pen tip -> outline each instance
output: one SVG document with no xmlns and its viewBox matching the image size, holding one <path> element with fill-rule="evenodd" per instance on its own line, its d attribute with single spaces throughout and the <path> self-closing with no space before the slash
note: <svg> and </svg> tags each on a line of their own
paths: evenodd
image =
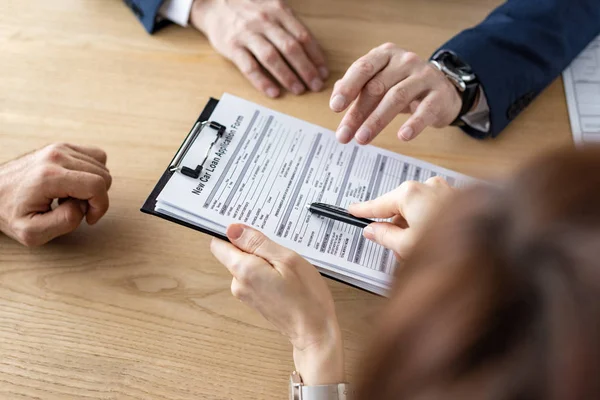
<svg viewBox="0 0 600 400">
<path fill-rule="evenodd" d="M 309 210 L 310 210 L 310 203 L 306 203 L 305 206 L 306 209 Z"/>
</svg>

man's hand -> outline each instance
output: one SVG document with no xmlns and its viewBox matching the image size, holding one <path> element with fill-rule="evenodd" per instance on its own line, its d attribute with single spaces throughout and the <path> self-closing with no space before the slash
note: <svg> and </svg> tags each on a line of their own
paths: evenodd
<svg viewBox="0 0 600 400">
<path fill-rule="evenodd" d="M 308 88 L 313 91 L 320 91 L 323 87 L 323 82 L 329 75 L 322 50 L 310 32 L 297 18 L 283 0 L 195 0 L 191 10 L 190 22 L 206 35 L 215 49 L 224 56 L 233 62 L 254 86 L 268 96 L 274 98 L 280 96 L 280 88 L 273 78 L 289 91 L 297 95 L 301 94 Z"/>
<path fill-rule="evenodd" d="M 374 222 L 362 231 L 365 237 L 393 251 L 399 259 L 405 259 L 410 253 L 425 229 L 430 219 L 435 216 L 444 203 L 454 191 L 445 180 L 439 177 L 434 177 L 423 183 L 412 181 L 404 182 L 396 189 L 373 200 L 361 203 L 354 204 L 349 207 L 349 212 L 355 216 L 365 218 L 392 218 L 392 222 Z"/>
<path fill-rule="evenodd" d="M 0 230 L 26 246 L 36 246 L 41 245 L 57 237 L 71 232 L 77 228 L 85 216 L 89 224 L 95 224 L 107 211 L 109 204 L 107 192 L 111 184 L 111 176 L 106 166 L 106 155 L 101 149 L 67 144 L 54 144 L 0 166 Z M 52 202 L 58 199 L 58 206 L 52 209 Z"/>
<path fill-rule="evenodd" d="M 440 128 L 448 125 L 456 119 L 462 107 L 462 100 L 457 90 L 444 74 L 414 53 L 405 51 L 393 44 L 387 43 L 372 50 L 352 64 L 342 79 L 335 84 L 330 103 L 331 110 L 341 112 L 351 106 L 339 126 L 336 133 L 338 140 L 346 144 L 354 138 L 361 144 L 368 144 L 400 113 L 413 114 L 398 132 L 398 137 L 403 140 L 412 140 L 428 126 Z"/>
<path fill-rule="evenodd" d="M 294 348 L 294 362 L 306 385 L 330 384 L 344 382 L 343 346 L 332 297 L 326 284 L 314 266 L 292 251 L 273 242 L 256 230 L 243 225 L 235 224 L 228 227 L 227 234 L 231 244 L 214 238 L 211 244 L 211 252 L 233 275 L 231 290 L 234 296 L 259 312 L 283 334 L 288 337 Z"/>
</svg>

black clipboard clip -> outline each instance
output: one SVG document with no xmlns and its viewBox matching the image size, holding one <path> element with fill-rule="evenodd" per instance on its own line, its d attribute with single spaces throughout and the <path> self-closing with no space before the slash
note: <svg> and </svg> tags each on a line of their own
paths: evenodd
<svg viewBox="0 0 600 400">
<path fill-rule="evenodd" d="M 194 126 L 191 132 L 177 153 L 169 167 L 169 172 L 179 172 L 186 176 L 190 177 L 194 179 L 198 179 L 201 173 L 213 147 L 224 134 L 226 130 L 225 126 L 214 121 L 206 121 L 200 122 L 198 121 Z M 192 145 L 201 133 L 206 127 L 216 130 L 216 136 L 209 146 L 202 162 L 193 169 L 185 166 L 181 166 L 181 163 Z"/>
</svg>

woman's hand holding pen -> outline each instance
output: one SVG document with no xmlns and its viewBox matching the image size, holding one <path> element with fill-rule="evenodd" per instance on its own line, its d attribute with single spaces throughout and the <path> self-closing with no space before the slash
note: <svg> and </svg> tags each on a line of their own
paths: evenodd
<svg viewBox="0 0 600 400">
<path fill-rule="evenodd" d="M 295 365 L 306 385 L 333 384 L 344 381 L 344 368 L 343 345 L 332 296 L 324 280 L 314 266 L 294 252 L 277 244 L 255 229 L 239 224 L 235 224 L 228 227 L 227 236 L 231 244 L 214 238 L 211 243 L 211 252 L 233 275 L 231 290 L 234 296 L 259 312 L 290 340 L 293 346 Z"/>
<path fill-rule="evenodd" d="M 392 218 L 392 222 L 374 222 L 364 229 L 363 233 L 365 237 L 395 252 L 398 259 L 403 259 L 408 256 L 426 227 L 429 220 L 435 216 L 445 201 L 451 196 L 454 191 L 445 180 L 439 177 L 434 177 L 423 183 L 412 181 L 404 182 L 396 189 L 373 200 L 361 203 L 354 204 L 349 207 L 349 212 L 355 216 L 363 218 Z"/>
</svg>

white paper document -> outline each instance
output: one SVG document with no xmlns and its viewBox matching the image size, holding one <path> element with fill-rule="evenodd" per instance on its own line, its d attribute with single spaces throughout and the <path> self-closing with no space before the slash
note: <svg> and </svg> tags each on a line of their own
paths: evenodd
<svg viewBox="0 0 600 400">
<path fill-rule="evenodd" d="M 463 186 L 471 180 L 457 173 L 414 159 L 372 146 L 359 146 L 355 142 L 345 145 L 337 143 L 334 132 L 230 95 L 224 94 L 209 119 L 227 127 L 226 135 L 214 145 L 199 179 L 194 179 L 175 172 L 157 198 L 156 211 L 223 235 L 230 223 L 239 222 L 255 227 L 280 244 L 297 252 L 314 264 L 325 274 L 376 293 L 385 294 L 390 285 L 396 266 L 396 261 L 392 252 L 363 238 L 362 229 L 309 214 L 306 205 L 315 201 L 345 207 L 352 203 L 372 199 L 397 187 L 405 180 L 423 181 L 438 174 L 455 186 Z M 201 163 L 215 134 L 215 130 L 205 129 L 183 158 L 182 165 L 194 167 Z"/>
<path fill-rule="evenodd" d="M 563 74 L 568 107 L 574 139 L 577 145 L 581 145 L 587 143 L 600 143 L 600 37 L 598 37 L 583 51 Z"/>
</svg>

